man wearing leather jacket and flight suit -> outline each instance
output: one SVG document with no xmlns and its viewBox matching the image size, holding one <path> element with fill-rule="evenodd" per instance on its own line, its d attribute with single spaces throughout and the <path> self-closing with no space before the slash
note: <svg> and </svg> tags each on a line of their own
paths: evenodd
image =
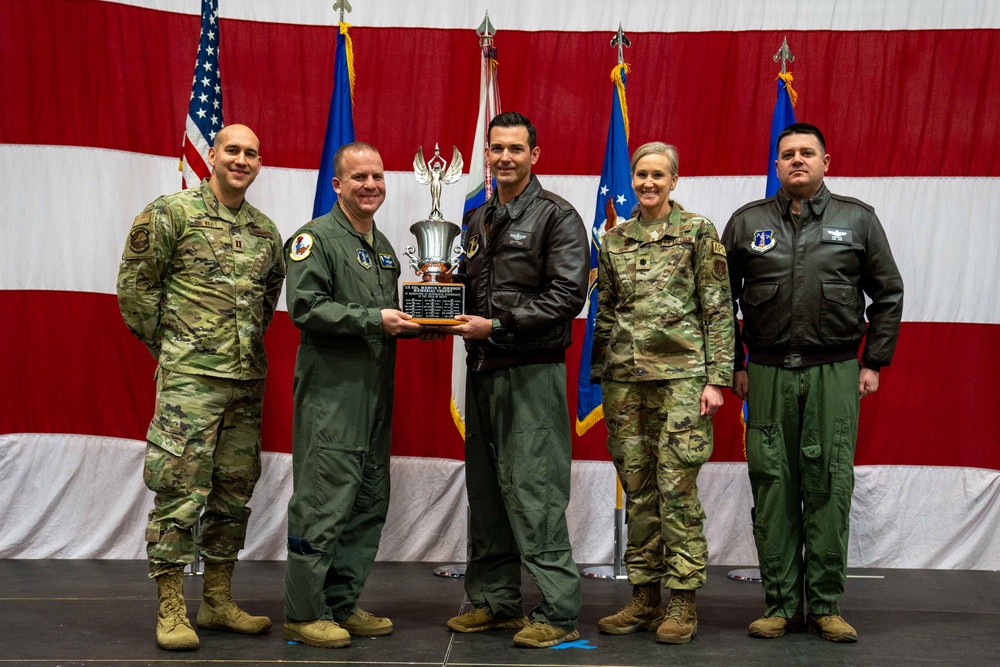
<svg viewBox="0 0 1000 667">
<path fill-rule="evenodd" d="M 750 636 L 771 638 L 802 629 L 804 610 L 810 627 L 830 641 L 855 642 L 858 634 L 840 615 L 838 601 L 843 592 L 846 573 L 850 507 L 854 481 L 853 465 L 860 399 L 878 390 L 879 370 L 891 362 L 902 314 L 903 285 L 883 229 L 872 207 L 860 201 L 831 193 L 822 182 L 830 163 L 822 133 L 815 126 L 797 122 L 779 134 L 776 166 L 781 188 L 774 197 L 750 203 L 734 213 L 722 234 L 729 265 L 733 297 L 743 311 L 742 333 L 737 325 L 733 392 L 748 403 L 746 453 L 755 506 L 754 534 L 765 594 L 766 613 L 748 627 Z M 744 369 L 744 342 L 750 356 Z M 857 353 L 865 340 L 860 366 Z M 865 294 L 871 302 L 865 310 Z"/>
<path fill-rule="evenodd" d="M 539 156 L 534 127 L 523 115 L 507 111 L 490 122 L 487 156 L 498 185 L 492 199 L 471 214 L 466 236 L 462 269 L 467 285 L 467 314 L 451 332 L 466 338 L 468 374 L 466 396 L 466 480 L 470 510 L 471 555 L 465 577 L 466 592 L 475 609 L 449 620 L 452 631 L 465 632 L 520 628 L 514 639 L 515 646 L 542 648 L 579 638 L 576 627 L 581 601 L 579 574 L 572 557 L 565 515 L 570 489 L 571 441 L 566 392 L 565 348 L 570 345 L 572 322 L 585 303 L 589 269 L 589 244 L 581 217 L 565 199 L 544 190 L 530 169 Z M 520 590 L 521 560 L 544 598 L 525 619 Z"/>
</svg>

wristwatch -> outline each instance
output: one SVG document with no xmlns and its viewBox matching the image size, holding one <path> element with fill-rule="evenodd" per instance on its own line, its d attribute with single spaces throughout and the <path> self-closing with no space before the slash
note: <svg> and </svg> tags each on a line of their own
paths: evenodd
<svg viewBox="0 0 1000 667">
<path fill-rule="evenodd" d="M 492 318 L 492 324 L 491 333 L 496 332 L 503 332 L 503 326 L 502 321 L 498 318 Z"/>
</svg>

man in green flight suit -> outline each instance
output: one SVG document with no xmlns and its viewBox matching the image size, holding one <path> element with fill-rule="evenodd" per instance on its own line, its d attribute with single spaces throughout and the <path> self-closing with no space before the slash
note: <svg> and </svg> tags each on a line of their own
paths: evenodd
<svg viewBox="0 0 1000 667">
<path fill-rule="evenodd" d="M 287 293 L 289 316 L 301 331 L 293 390 L 293 493 L 288 506 L 288 558 L 286 576 L 285 639 L 325 648 L 348 646 L 351 635 L 378 636 L 393 632 L 392 622 L 359 609 L 356 604 L 374 562 L 388 507 L 390 441 L 397 334 L 418 334 L 422 329 L 398 308 L 399 261 L 387 238 L 374 226 L 374 215 L 385 199 L 384 166 L 376 147 L 357 141 L 341 147 L 335 155 L 333 187 L 339 198 L 330 212 L 306 224 L 290 238 L 286 248 L 289 257 Z"/>
<path fill-rule="evenodd" d="M 131 226 L 119 270 L 117 288 L 121 313 L 127 325 L 158 362 L 155 413 L 147 433 L 144 481 L 155 494 L 146 534 L 150 574 L 157 581 L 159 605 L 157 643 L 166 650 L 197 649 L 200 640 L 188 621 L 183 593 L 183 566 L 193 561 L 193 528 L 201 516 L 200 545 L 205 562 L 203 602 L 197 616 L 198 627 L 257 635 L 271 627 L 268 617 L 249 615 L 233 604 L 230 585 L 234 561 L 244 542 L 250 509 L 246 507 L 260 473 L 260 427 L 267 359 L 262 339 L 275 310 L 285 270 L 280 237 L 274 223 L 246 201 L 244 194 L 261 169 L 258 138 L 246 125 L 228 125 L 217 133 L 207 156 L 213 175 L 196 188 L 161 197 L 145 208 Z"/>
</svg>

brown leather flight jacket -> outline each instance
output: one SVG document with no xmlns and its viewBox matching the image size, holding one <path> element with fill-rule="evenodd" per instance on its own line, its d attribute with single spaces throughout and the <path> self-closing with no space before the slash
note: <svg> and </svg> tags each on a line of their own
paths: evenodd
<svg viewBox="0 0 1000 667">
<path fill-rule="evenodd" d="M 488 339 L 467 341 L 467 365 L 472 372 L 534 363 L 556 363 L 565 361 L 565 350 L 572 340 L 572 322 L 585 303 L 590 267 L 590 254 L 588 238 L 580 216 L 566 200 L 542 188 L 533 174 L 525 191 L 505 205 L 500 205 L 495 193 L 491 200 L 470 214 L 460 272 L 466 285 L 466 313 L 500 321 L 503 329 L 495 330 Z"/>
<path fill-rule="evenodd" d="M 734 213 L 722 234 L 729 266 L 734 306 L 738 303 L 743 315 L 742 333 L 737 325 L 735 371 L 744 370 L 743 342 L 747 347 L 750 362 L 795 368 L 856 358 L 862 341 L 867 335 L 862 360 L 863 365 L 877 371 L 891 362 L 903 311 L 903 284 L 884 231 L 872 207 L 856 199 L 832 194 L 823 184 L 813 198 L 802 202 L 797 226 L 789 217 L 790 198 L 780 191 L 773 197 L 749 203 Z M 865 309 L 865 294 L 871 301 Z"/>
</svg>

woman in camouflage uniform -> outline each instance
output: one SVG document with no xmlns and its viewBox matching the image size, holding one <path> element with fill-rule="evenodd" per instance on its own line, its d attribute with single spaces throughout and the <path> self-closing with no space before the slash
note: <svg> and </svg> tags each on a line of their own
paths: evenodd
<svg viewBox="0 0 1000 667">
<path fill-rule="evenodd" d="M 637 148 L 631 162 L 633 185 L 638 201 L 637 216 L 607 232 L 599 254 L 598 307 L 594 336 L 591 379 L 601 382 L 609 451 L 627 496 L 628 536 L 625 560 L 634 595 L 622 610 L 598 621 L 601 632 L 628 635 L 639 630 L 655 631 L 658 643 L 687 643 L 696 633 L 695 590 L 703 586 L 708 552 L 703 530 L 704 513 L 697 495 L 697 474 L 712 452 L 712 416 L 723 403 L 722 388 L 730 386 L 733 363 L 733 316 L 725 251 L 710 220 L 687 210 L 669 198 L 678 181 L 676 148 L 656 141 Z M 661 603 L 661 585 L 671 590 L 665 611 Z"/>
</svg>

